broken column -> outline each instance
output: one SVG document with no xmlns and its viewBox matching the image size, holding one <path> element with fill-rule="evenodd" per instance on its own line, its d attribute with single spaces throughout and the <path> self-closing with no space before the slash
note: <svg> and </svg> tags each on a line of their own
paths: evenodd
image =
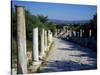
<svg viewBox="0 0 100 75">
<path fill-rule="evenodd" d="M 38 42 L 38 28 L 36 27 L 37 28 L 33 28 L 33 64 L 36 65 L 37 65 L 37 64 L 39 60 L 39 55 Z"/>
<path fill-rule="evenodd" d="M 17 42 L 18 56 L 18 74 L 21 73 L 25 73 L 23 74 L 27 73 L 27 61 L 26 48 L 26 34 L 25 21 L 25 16 L 24 7 L 22 6 L 16 6 L 16 11 L 17 25 Z"/>
</svg>

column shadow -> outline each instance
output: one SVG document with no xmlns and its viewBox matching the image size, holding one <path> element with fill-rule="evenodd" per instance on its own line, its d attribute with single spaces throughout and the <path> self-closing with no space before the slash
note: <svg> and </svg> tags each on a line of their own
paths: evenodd
<svg viewBox="0 0 100 75">
<path fill-rule="evenodd" d="M 87 70 L 93 70 L 97 69 L 96 65 L 92 65 L 82 64 L 72 61 L 63 61 L 55 60 L 57 61 L 52 61 L 47 63 L 46 66 L 44 64 L 44 68 L 39 72 L 43 72 L 41 73 L 46 72 L 56 72 L 69 71 L 74 71 Z M 92 61 L 92 60 L 91 59 L 91 61 Z"/>
</svg>

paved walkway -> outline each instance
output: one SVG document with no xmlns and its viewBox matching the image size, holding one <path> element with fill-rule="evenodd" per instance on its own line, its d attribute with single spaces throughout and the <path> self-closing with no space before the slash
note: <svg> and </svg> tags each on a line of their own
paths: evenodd
<svg viewBox="0 0 100 75">
<path fill-rule="evenodd" d="M 50 52 L 48 57 L 46 63 L 41 66 L 40 71 L 41 72 L 55 72 L 64 71 L 68 71 L 83 70 L 96 69 L 96 53 L 94 53 L 91 49 L 85 48 L 73 43 L 66 41 L 60 39 L 54 38 L 54 47 Z"/>
</svg>

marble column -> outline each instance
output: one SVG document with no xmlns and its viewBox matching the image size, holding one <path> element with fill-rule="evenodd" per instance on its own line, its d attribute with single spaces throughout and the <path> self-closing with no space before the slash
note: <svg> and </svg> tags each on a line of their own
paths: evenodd
<svg viewBox="0 0 100 75">
<path fill-rule="evenodd" d="M 55 38 L 57 35 L 57 28 L 55 31 Z"/>
<path fill-rule="evenodd" d="M 73 31 L 74 37 L 76 37 L 76 31 L 75 30 Z"/>
<path fill-rule="evenodd" d="M 44 31 L 45 35 L 44 33 L 45 41 L 45 52 L 47 49 L 47 31 L 46 30 Z"/>
<path fill-rule="evenodd" d="M 44 29 L 42 29 L 42 31 L 40 35 L 41 35 L 41 56 L 44 56 L 45 53 L 44 52 L 45 49 L 44 44 L 45 44 L 44 41 Z"/>
<path fill-rule="evenodd" d="M 80 36 L 81 38 L 83 34 L 82 33 L 82 29 L 80 29 Z"/>
<path fill-rule="evenodd" d="M 93 36 L 92 35 L 92 30 L 90 28 L 89 33 L 89 37 Z"/>
<path fill-rule="evenodd" d="M 35 63 L 36 61 L 36 64 L 39 60 L 39 55 L 38 42 L 38 28 L 36 27 L 37 28 L 33 28 L 33 62 Z"/>
<path fill-rule="evenodd" d="M 50 40 L 50 32 L 52 31 L 48 30 L 48 45 L 49 45 L 51 41 Z"/>
<path fill-rule="evenodd" d="M 67 27 L 63 26 L 63 31 L 66 32 L 66 28 Z"/>
<path fill-rule="evenodd" d="M 53 40 L 53 35 L 51 31 L 50 33 L 50 41 L 52 44 Z"/>
<path fill-rule="evenodd" d="M 16 11 L 17 25 L 17 42 L 18 56 L 18 74 L 21 73 L 25 74 L 26 72 L 27 74 L 27 61 L 26 48 L 26 34 L 25 21 L 25 14 L 24 7 L 22 6 L 16 6 Z"/>
<path fill-rule="evenodd" d="M 69 34 L 71 38 L 72 36 L 72 30 L 69 30 Z"/>
</svg>

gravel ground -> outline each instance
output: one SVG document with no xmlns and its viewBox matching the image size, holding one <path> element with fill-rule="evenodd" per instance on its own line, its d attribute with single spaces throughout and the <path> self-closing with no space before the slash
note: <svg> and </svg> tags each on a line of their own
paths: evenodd
<svg viewBox="0 0 100 75">
<path fill-rule="evenodd" d="M 73 43 L 66 41 L 60 39 L 54 38 L 54 46 L 50 52 L 48 57 L 46 63 L 40 67 L 40 72 L 53 72 L 66 71 L 70 71 L 83 70 L 87 70 L 96 69 L 97 67 L 97 60 L 96 53 L 91 50 L 92 49 L 85 48 Z"/>
</svg>

